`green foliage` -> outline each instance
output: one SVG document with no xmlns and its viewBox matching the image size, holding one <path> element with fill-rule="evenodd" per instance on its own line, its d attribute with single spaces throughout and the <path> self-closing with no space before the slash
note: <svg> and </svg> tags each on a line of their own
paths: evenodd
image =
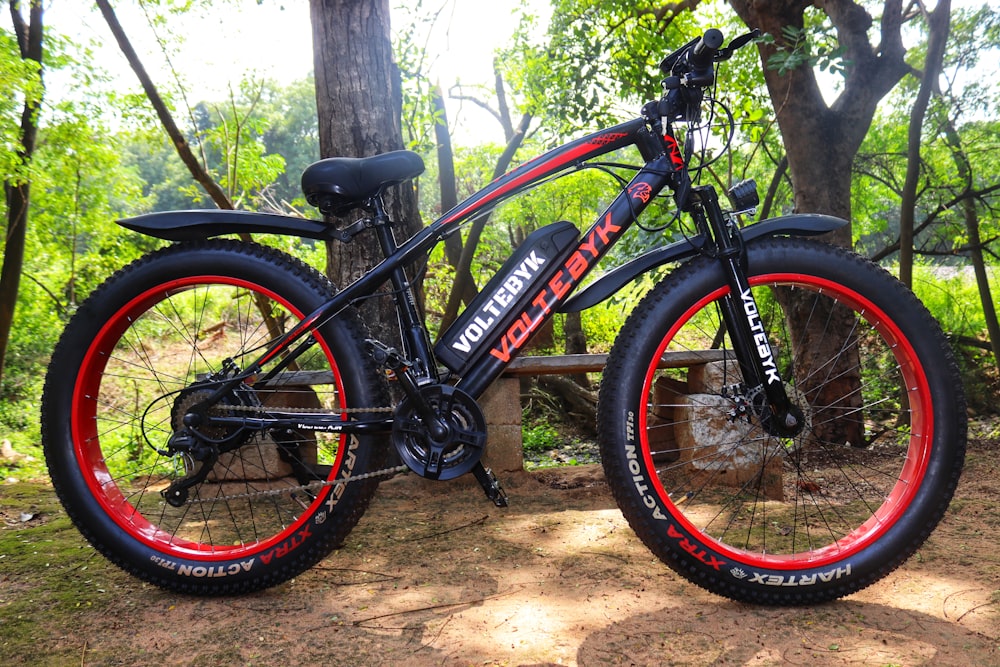
<svg viewBox="0 0 1000 667">
<path fill-rule="evenodd" d="M 534 424 L 522 427 L 522 437 L 523 447 L 526 452 L 533 453 L 543 452 L 553 448 L 560 442 L 561 438 L 559 431 L 550 424 L 546 422 L 538 422 Z"/>
<path fill-rule="evenodd" d="M 586 336 L 589 352 L 597 353 L 610 351 L 616 337 L 628 314 L 632 310 L 620 298 L 600 303 L 582 312 L 582 327 Z"/>
<path fill-rule="evenodd" d="M 112 221 L 134 213 L 210 205 L 192 181 L 142 95 L 125 91 L 103 94 L 104 80 L 85 50 L 53 38 L 52 67 L 74 68 L 74 101 L 51 103 L 43 109 L 37 156 L 31 172 L 34 189 L 24 274 L 0 405 L 0 425 L 20 449 L 37 441 L 37 399 L 49 352 L 64 321 L 83 297 L 118 267 L 159 243 L 124 231 Z M 663 13 L 625 1 L 553 0 L 553 19 L 542 42 L 533 39 L 537 19 L 525 10 L 521 27 L 498 60 L 518 112 L 532 112 L 544 128 L 523 146 L 517 157 L 536 155 L 557 140 L 635 115 L 639 103 L 660 95 L 658 60 L 710 26 L 721 27 L 729 38 L 746 30 L 723 2 L 695 2 L 696 12 L 678 6 Z M 951 154 L 938 132 L 946 117 L 956 122 L 975 165 L 974 190 L 994 186 L 1000 169 L 997 110 L 1000 97 L 994 77 L 974 75 L 995 59 L 1000 39 L 1000 13 L 986 5 L 974 11 L 954 11 L 943 94 L 926 119 L 920 211 L 933 222 L 917 237 L 927 265 L 917 272 L 916 290 L 950 333 L 983 339 L 985 328 L 975 286 L 966 272 L 940 268 L 959 265 L 967 237 L 956 205 L 968 185 L 958 177 Z M 299 174 L 319 154 L 313 83 L 310 79 L 284 84 L 245 81 L 227 100 L 197 104 L 189 115 L 188 137 L 212 172 L 242 207 L 274 210 L 307 209 L 299 192 Z M 882 108 L 858 158 L 852 204 L 857 247 L 865 254 L 879 253 L 896 239 L 908 117 L 916 80 L 910 78 Z M 586 230 L 617 190 L 615 181 L 599 171 L 586 170 L 548 184 L 496 209 L 485 231 L 472 272 L 482 286 L 529 232 L 563 218 Z M 700 179 L 724 188 L 738 179 L 754 177 L 763 195 L 784 152 L 755 49 L 746 48 L 721 69 L 717 94 L 731 107 L 737 123 L 735 144 L 725 159 L 702 171 Z M 435 118 L 428 103 L 426 34 L 438 15 L 418 0 L 394 23 L 405 98 L 404 121 L 410 146 L 427 154 L 428 172 L 420 179 L 421 210 L 427 220 L 440 214 L 432 149 Z M 37 68 L 21 60 L 11 34 L 3 30 L 0 39 L 0 173 L 16 177 L 17 130 L 24 101 L 41 95 Z M 781 48 L 769 65 L 786 71 L 805 65 L 829 72 L 836 83 L 848 67 L 830 21 L 820 9 L 809 9 L 804 24 L 764 38 Z M 582 315 L 591 351 L 608 350 L 624 318 L 654 281 L 650 275 Z M 647 248 L 679 238 L 671 200 L 644 218 L 657 232 L 633 231 L 606 257 L 606 268 L 620 264 Z M 472 194 L 491 180 L 501 145 L 460 146 L 456 152 L 459 199 Z M 439 247 L 431 258 L 424 287 L 432 325 L 444 307 L 454 275 Z M 179 36 L 170 34 L 172 13 L 190 10 L 191 1 L 149 2 L 151 20 L 167 48 L 179 48 Z M 261 238 L 320 267 L 326 262 L 322 245 L 284 237 Z M 977 199 L 984 239 L 1000 238 L 995 199 L 991 193 Z M 772 216 L 792 210 L 792 189 L 787 175 L 778 183 Z M 539 423 L 526 429 L 525 442 L 549 439 L 551 426 Z M 922 46 L 918 38 L 908 62 L 919 67 Z M 202 0 L 193 5 L 204 9 L 212 4 Z M 635 162 L 635 154 L 614 159 Z"/>
<path fill-rule="evenodd" d="M 913 290 L 940 323 L 945 332 L 954 337 L 965 336 L 982 340 L 986 339 L 986 325 L 977 290 L 975 278 L 970 268 L 958 268 L 922 266 L 915 268 Z M 991 281 L 995 286 L 1000 279 L 1000 270 L 994 270 Z"/>
<path fill-rule="evenodd" d="M 996 361 L 988 351 L 959 343 L 963 339 L 988 340 L 986 325 L 974 275 L 969 267 L 917 266 L 914 275 L 914 291 L 935 318 L 952 341 L 962 374 L 969 406 L 975 414 L 995 414 L 999 413 L 997 398 L 1000 394 L 1000 373 Z M 1000 282 L 1000 269 L 994 266 L 989 279 L 996 295 Z"/>
<path fill-rule="evenodd" d="M 549 120 L 548 129 L 557 136 L 572 134 L 579 128 L 609 123 L 616 118 L 614 106 L 620 99 L 633 103 L 659 95 L 656 67 L 661 58 L 674 48 L 686 42 L 695 19 L 680 6 L 661 15 L 655 8 L 637 9 L 634 2 L 617 0 L 595 3 L 585 0 L 553 0 L 551 20 L 544 44 L 531 43 L 529 37 L 532 18 L 528 18 L 512 42 L 513 61 L 519 63 L 516 74 L 510 77 L 527 97 L 526 109 Z"/>
<path fill-rule="evenodd" d="M 4 31 L 0 35 L 0 90 L 4 91 L 0 98 L 0 172 L 5 179 L 22 178 L 26 175 L 19 156 L 21 115 L 25 104 L 37 104 L 41 98 L 42 87 L 38 64 L 31 60 L 22 59 L 14 34 Z"/>
<path fill-rule="evenodd" d="M 260 193 L 284 172 L 285 159 L 279 154 L 267 154 L 263 136 L 269 128 L 268 120 L 259 113 L 257 108 L 268 86 L 264 82 L 243 80 L 238 93 L 230 88 L 229 99 L 225 104 L 199 104 L 193 110 L 193 116 L 198 123 L 194 136 L 194 143 L 199 148 L 204 165 L 211 176 L 224 190 L 236 208 L 257 208 L 260 204 Z M 190 183 L 181 189 L 193 200 L 201 205 L 209 203 L 197 184 Z"/>
<path fill-rule="evenodd" d="M 307 166 L 319 159 L 318 119 L 316 114 L 315 85 L 312 75 L 282 86 L 272 82 L 265 87 L 258 109 L 265 122 L 260 135 L 266 154 L 280 156 L 284 161 L 284 169 L 276 175 L 273 181 L 261 188 L 258 201 L 265 202 L 267 208 L 275 210 L 301 209 L 306 205 L 300 186 L 300 176 Z"/>
<path fill-rule="evenodd" d="M 816 68 L 823 72 L 840 75 L 846 72 L 847 65 L 843 58 L 845 47 L 839 44 L 834 26 L 827 15 L 817 8 L 812 8 L 805 13 L 806 20 L 803 26 L 788 25 L 783 28 L 779 40 L 776 35 L 767 34 L 763 36 L 764 43 L 775 46 L 777 50 L 768 60 L 767 66 L 783 75 L 802 67 Z"/>
<path fill-rule="evenodd" d="M 429 57 L 428 46 L 431 31 L 448 5 L 442 5 L 435 11 L 426 10 L 423 0 L 417 0 L 394 8 L 394 33 L 393 43 L 394 59 L 401 73 L 402 81 L 403 107 L 401 119 L 403 135 L 408 149 L 423 153 L 430 153 L 435 147 L 434 125 L 445 121 L 433 111 L 432 99 L 434 84 L 428 79 Z M 395 19 L 397 13 L 402 19 L 397 23 Z"/>
</svg>

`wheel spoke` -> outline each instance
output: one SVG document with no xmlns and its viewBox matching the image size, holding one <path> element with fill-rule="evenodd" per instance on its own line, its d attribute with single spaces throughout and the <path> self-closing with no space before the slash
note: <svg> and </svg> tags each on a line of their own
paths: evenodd
<svg viewBox="0 0 1000 667">
<path fill-rule="evenodd" d="M 265 347 L 329 301 L 333 291 L 323 275 L 279 251 L 228 239 L 176 245 L 151 253 L 118 272 L 92 294 L 71 320 L 54 352 L 43 395 L 42 436 L 53 485 L 73 519 L 87 538 L 113 561 L 152 583 L 180 592 L 237 593 L 273 585 L 301 573 L 341 542 L 355 525 L 376 488 L 386 437 L 315 432 L 284 421 L 280 428 L 264 428 L 268 414 L 322 413 L 324 418 L 385 409 L 388 401 L 384 381 L 364 347 L 365 331 L 354 311 L 345 310 L 305 333 L 292 362 L 263 368 L 258 376 L 228 385 L 239 370 L 262 357 Z M 333 483 L 348 478 L 358 483 Z"/>
</svg>

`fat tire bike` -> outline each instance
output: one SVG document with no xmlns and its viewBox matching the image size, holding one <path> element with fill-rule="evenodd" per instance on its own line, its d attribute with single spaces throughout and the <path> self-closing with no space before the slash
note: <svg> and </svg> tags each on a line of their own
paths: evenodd
<svg viewBox="0 0 1000 667">
<path fill-rule="evenodd" d="M 81 533 L 103 554 L 126 571 L 166 589 L 197 594 L 233 594 L 276 585 L 310 568 L 345 540 L 369 504 L 380 480 L 403 471 L 442 481 L 472 473 L 496 506 L 509 502 L 496 476 L 481 463 L 488 430 L 478 400 L 549 317 L 597 305 L 638 279 L 657 281 L 625 321 L 609 355 L 599 392 L 598 435 L 603 467 L 614 497 L 637 536 L 663 562 L 697 585 L 737 600 L 769 604 L 811 604 L 849 594 L 885 576 L 912 555 L 943 516 L 957 485 L 964 458 L 966 417 L 958 366 L 938 324 L 907 288 L 868 260 L 813 238 L 847 224 L 830 216 L 793 214 L 744 225 L 759 201 L 751 181 L 732 186 L 725 209 L 712 185 L 698 185 L 698 137 L 721 104 L 713 95 L 717 66 L 756 36 L 750 32 L 724 46 L 722 33 L 711 29 L 663 59 L 663 96 L 644 105 L 640 117 L 569 142 L 517 167 L 398 245 L 382 198 L 387 189 L 419 176 L 424 164 L 415 152 L 397 151 L 365 158 L 328 158 L 309 166 L 301 178 L 305 195 L 326 217 L 321 221 L 242 211 L 179 211 L 148 214 L 119 222 L 132 230 L 173 242 L 116 272 L 77 309 L 53 353 L 44 388 L 42 422 L 45 456 L 57 495 Z M 508 198 L 548 180 L 588 166 L 611 168 L 597 158 L 629 149 L 643 158 L 605 210 L 583 234 L 569 221 L 551 222 L 529 235 L 447 330 L 432 342 L 413 297 L 412 276 L 437 243 Z M 361 233 L 374 236 L 385 259 L 340 290 L 313 268 L 273 248 L 217 236 L 269 232 L 345 244 Z M 672 198 L 677 215 L 691 222 L 682 238 L 662 239 L 633 259 L 584 283 L 592 269 L 652 202 Z M 398 315 L 401 340 L 396 346 L 374 339 L 355 307 L 362 300 L 389 293 Z M 328 220 L 359 209 L 365 217 L 343 228 Z"/>
</svg>

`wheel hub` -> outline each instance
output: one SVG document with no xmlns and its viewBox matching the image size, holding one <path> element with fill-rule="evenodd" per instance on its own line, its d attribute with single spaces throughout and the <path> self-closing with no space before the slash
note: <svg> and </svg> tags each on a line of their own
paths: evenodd
<svg viewBox="0 0 1000 667">
<path fill-rule="evenodd" d="M 812 417 L 809 405 L 803 393 L 793 386 L 786 384 L 785 389 L 790 404 L 788 410 L 781 414 L 773 413 L 761 388 L 747 392 L 741 388 L 728 394 L 735 404 L 730 413 L 730 420 L 757 421 L 764 432 L 773 437 L 783 439 L 791 439 L 799 441 L 812 430 Z"/>
</svg>

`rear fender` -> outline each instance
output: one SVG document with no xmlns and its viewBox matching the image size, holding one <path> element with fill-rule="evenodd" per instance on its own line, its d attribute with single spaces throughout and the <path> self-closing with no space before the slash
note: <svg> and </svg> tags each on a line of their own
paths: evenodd
<svg viewBox="0 0 1000 667">
<path fill-rule="evenodd" d="M 648 252 L 606 273 L 586 288 L 570 297 L 560 308 L 560 312 L 578 312 L 594 306 L 617 292 L 637 277 L 662 265 L 687 259 L 696 255 L 704 246 L 707 239 L 699 235 Z M 846 220 L 831 216 L 816 214 L 794 214 L 766 220 L 743 228 L 741 233 L 745 243 L 750 243 L 758 239 L 779 236 L 814 236 L 831 232 L 847 224 Z"/>
<path fill-rule="evenodd" d="M 333 240 L 337 238 L 337 230 L 332 226 L 321 221 L 281 215 L 243 211 L 216 209 L 173 211 L 152 213 L 117 221 L 119 225 L 143 234 L 172 241 L 187 241 L 198 240 L 235 233 L 288 235 L 323 240 Z"/>
</svg>

